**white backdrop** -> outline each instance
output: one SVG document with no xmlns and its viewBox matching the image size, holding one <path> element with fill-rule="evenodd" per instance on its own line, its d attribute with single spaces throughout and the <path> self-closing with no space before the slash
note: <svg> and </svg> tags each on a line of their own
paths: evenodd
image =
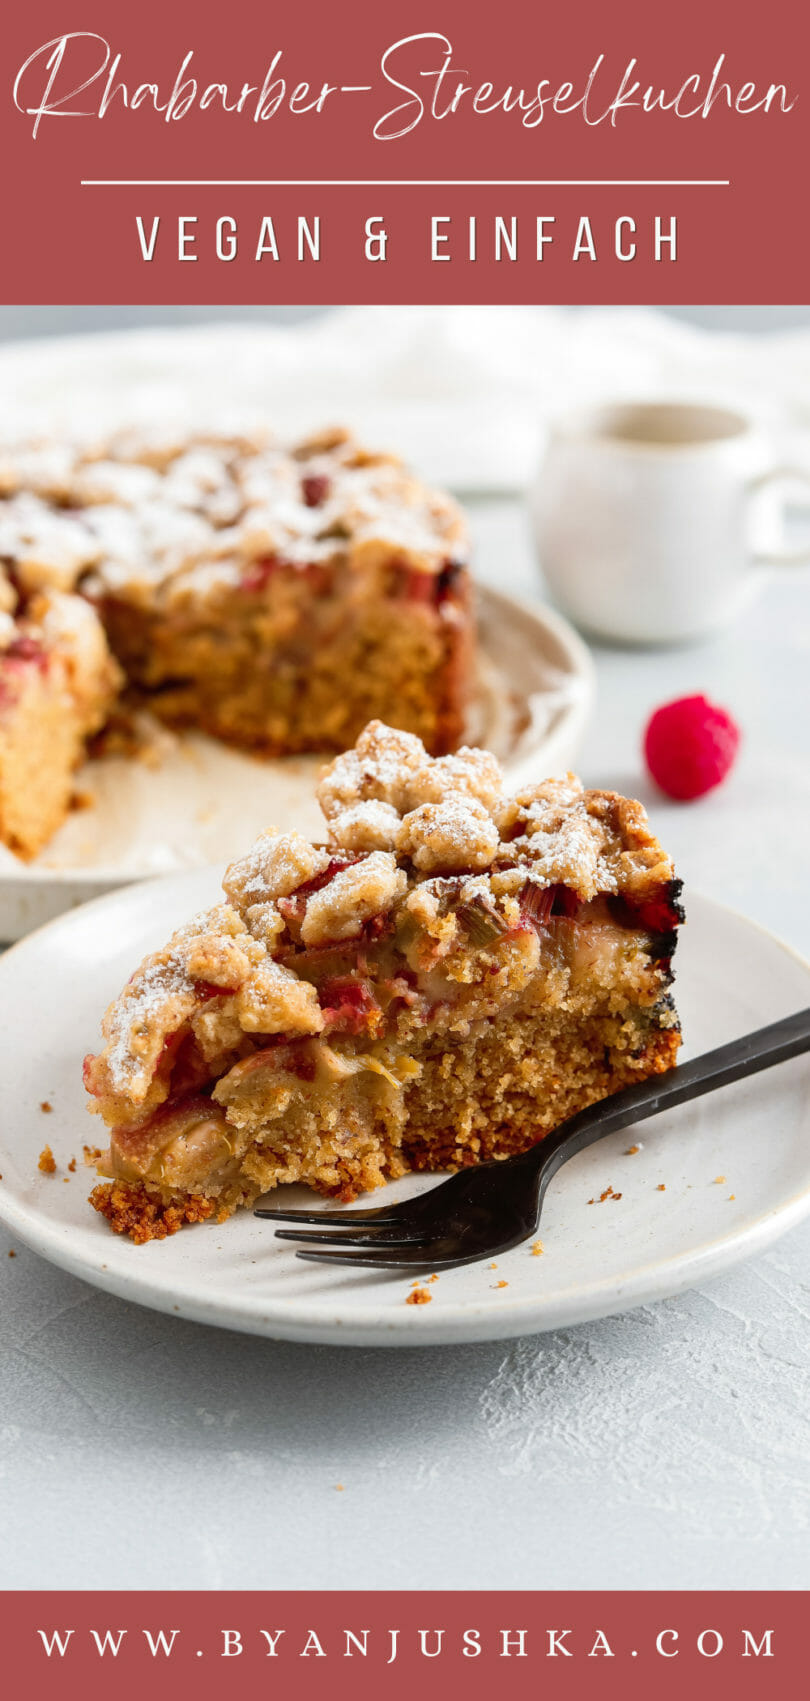
<svg viewBox="0 0 810 1701">
<path fill-rule="evenodd" d="M 167 308 L 134 332 L 107 328 L 95 335 L 50 336 L 0 345 L 0 438 L 51 429 L 94 434 L 129 420 L 224 425 L 258 418 L 286 436 L 332 420 L 352 425 L 368 442 L 396 447 L 426 478 L 463 492 L 520 491 L 534 475 L 549 418 L 569 408 L 617 397 L 676 396 L 738 404 L 759 414 L 792 458 L 810 466 L 810 323 L 770 333 L 708 329 L 648 308 L 474 307 L 345 307 L 294 322 L 266 314 L 261 324 L 231 315 L 206 325 L 160 324 Z M 108 325 L 101 309 L 87 309 L 98 325 Z"/>
</svg>

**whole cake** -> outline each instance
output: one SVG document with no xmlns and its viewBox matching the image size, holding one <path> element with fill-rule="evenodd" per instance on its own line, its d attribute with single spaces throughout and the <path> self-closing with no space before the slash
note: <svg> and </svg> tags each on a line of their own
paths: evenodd
<svg viewBox="0 0 810 1701">
<path fill-rule="evenodd" d="M 432 760 L 419 739 L 374 721 L 325 771 L 317 791 L 329 833 L 322 845 L 292 833 L 268 832 L 225 873 L 223 904 L 181 926 L 163 949 L 145 960 L 103 1018 L 104 1049 L 85 1060 L 85 1084 L 110 1130 L 109 1182 L 95 1188 L 91 1201 L 116 1230 L 140 1241 L 163 1237 L 186 1222 L 225 1216 L 281 1183 L 302 1182 L 344 1201 L 408 1170 L 453 1168 L 519 1152 L 595 1099 L 673 1065 L 681 1038 L 669 987 L 680 909 L 679 884 L 638 803 L 609 792 L 585 790 L 573 775 L 504 796 L 498 763 L 485 751 L 469 748 Z"/>
<path fill-rule="evenodd" d="M 381 717 L 419 736 L 432 753 L 450 752 L 460 742 L 471 681 L 473 629 L 465 524 L 456 504 L 415 480 L 394 457 L 369 452 L 337 429 L 289 448 L 233 435 L 169 441 L 124 435 L 98 449 L 30 446 L 0 458 L 0 840 L 24 858 L 37 854 L 63 818 L 71 796 L 71 776 L 89 738 L 105 722 L 121 690 L 171 724 L 199 727 L 216 737 L 267 755 L 347 748 L 370 718 Z"/>
</svg>

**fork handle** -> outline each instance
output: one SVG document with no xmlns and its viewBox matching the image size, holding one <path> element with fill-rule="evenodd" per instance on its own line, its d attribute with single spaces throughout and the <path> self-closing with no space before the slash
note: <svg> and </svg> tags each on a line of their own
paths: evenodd
<svg viewBox="0 0 810 1701">
<path fill-rule="evenodd" d="M 665 1110 L 759 1072 L 810 1050 L 810 1007 L 779 1021 L 754 1031 L 686 1063 L 606 1097 L 573 1116 L 522 1156 L 533 1159 L 539 1176 L 545 1185 L 565 1161 L 601 1138 Z"/>
</svg>

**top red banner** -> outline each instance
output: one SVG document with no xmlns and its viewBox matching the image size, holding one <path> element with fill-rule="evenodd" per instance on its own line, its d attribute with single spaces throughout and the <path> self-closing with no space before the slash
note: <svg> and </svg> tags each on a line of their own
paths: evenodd
<svg viewBox="0 0 810 1701">
<path fill-rule="evenodd" d="M 244 0 L 205 9 L 186 0 L 119 9 L 97 0 L 35 0 L 4 19 L 0 124 L 8 180 L 2 299 L 17 302 L 691 302 L 798 303 L 806 299 L 810 233 L 798 202 L 796 163 L 810 148 L 810 24 L 795 0 L 776 0 L 764 11 L 718 0 L 680 0 L 677 10 L 640 0 L 591 0 L 545 12 L 516 0 L 485 8 L 455 0 L 276 7 L 270 12 Z"/>
</svg>

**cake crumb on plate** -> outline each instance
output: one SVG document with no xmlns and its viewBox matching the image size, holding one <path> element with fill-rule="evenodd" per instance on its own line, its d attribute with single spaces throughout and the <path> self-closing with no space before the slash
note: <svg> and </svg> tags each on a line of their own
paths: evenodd
<svg viewBox="0 0 810 1701">
<path fill-rule="evenodd" d="M 406 1303 L 413 1305 L 422 1305 L 431 1302 L 432 1296 L 425 1287 L 415 1285 L 406 1297 Z"/>
</svg>

